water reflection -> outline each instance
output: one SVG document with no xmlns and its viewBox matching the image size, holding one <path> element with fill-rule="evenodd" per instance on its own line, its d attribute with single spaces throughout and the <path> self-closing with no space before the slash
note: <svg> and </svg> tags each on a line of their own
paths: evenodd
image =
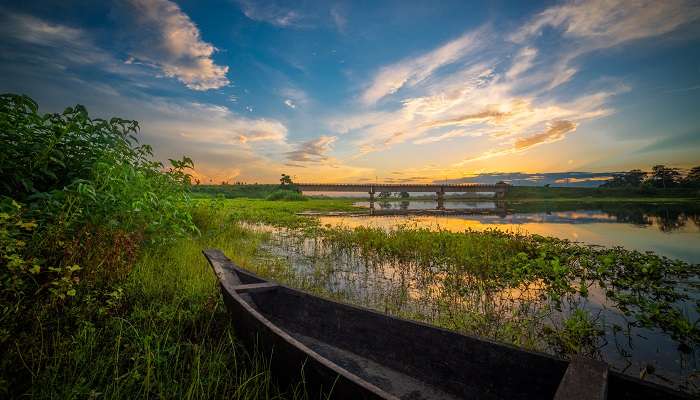
<svg viewBox="0 0 700 400">
<path fill-rule="evenodd" d="M 372 203 L 368 201 L 356 202 L 356 206 L 384 210 L 401 210 L 410 213 L 414 211 L 435 211 L 442 210 L 452 214 L 490 211 L 494 215 L 509 215 L 514 214 L 521 218 L 523 222 L 513 221 L 513 223 L 531 222 L 576 223 L 613 222 L 634 224 L 640 226 L 653 226 L 665 232 L 669 232 L 683 228 L 689 223 L 695 226 L 700 226 L 700 205 L 694 202 L 672 203 L 662 204 L 639 202 L 608 202 L 588 203 L 566 202 L 557 203 L 535 202 L 477 201 L 465 201 L 459 200 L 445 201 L 443 208 L 438 207 L 438 202 L 429 200 L 416 200 L 388 201 L 384 200 Z"/>
<path fill-rule="evenodd" d="M 403 200 L 399 201 L 391 200 L 383 200 L 381 199 L 374 202 L 364 201 L 356 202 L 355 205 L 366 208 L 385 209 L 420 210 L 436 210 L 441 209 L 437 201 L 427 200 Z M 463 201 L 445 201 L 442 209 L 449 210 L 495 210 L 505 208 L 505 202 L 487 201 Z"/>
<path fill-rule="evenodd" d="M 495 228 L 512 232 L 538 234 L 603 246 L 619 246 L 640 251 L 653 251 L 659 254 L 693 263 L 700 263 L 700 206 L 695 203 L 657 204 L 627 202 L 573 203 L 569 202 L 557 203 L 505 203 L 490 201 L 448 201 L 444 211 L 435 210 L 435 201 L 413 201 L 407 202 L 386 202 L 385 208 L 375 210 L 374 216 L 344 217 L 321 217 L 321 223 L 337 226 L 369 226 L 389 228 L 401 225 L 408 225 L 436 230 L 443 229 L 458 232 L 468 229 L 482 230 Z M 368 206 L 369 202 L 358 202 L 358 206 Z"/>
</svg>

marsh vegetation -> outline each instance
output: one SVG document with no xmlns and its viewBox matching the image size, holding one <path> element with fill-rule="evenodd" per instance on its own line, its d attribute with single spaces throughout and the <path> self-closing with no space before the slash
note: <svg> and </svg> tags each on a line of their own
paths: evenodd
<svg viewBox="0 0 700 400">
<path fill-rule="evenodd" d="M 696 390 L 698 345 L 698 295 L 700 266 L 651 254 L 617 248 L 591 247 L 553 238 L 494 230 L 453 232 L 400 226 L 390 229 L 359 227 L 352 228 L 315 226 L 292 229 L 252 225 L 247 227 L 270 237 L 258 251 L 254 271 L 315 293 L 373 308 L 393 315 L 423 321 L 450 329 L 565 357 L 582 354 L 608 361 L 619 371 L 688 390 Z"/>
</svg>

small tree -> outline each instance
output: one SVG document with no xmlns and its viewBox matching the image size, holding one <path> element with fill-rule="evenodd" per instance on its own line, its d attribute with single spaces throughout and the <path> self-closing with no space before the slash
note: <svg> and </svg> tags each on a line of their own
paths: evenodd
<svg viewBox="0 0 700 400">
<path fill-rule="evenodd" d="M 385 199 L 389 199 L 391 196 L 391 192 L 380 192 L 380 195 L 379 193 L 378 198 Z"/>
<path fill-rule="evenodd" d="M 290 176 L 286 174 L 282 173 L 281 176 L 280 181 L 282 186 L 289 185 L 293 185 L 293 182 Z"/>
<path fill-rule="evenodd" d="M 400 192 L 400 198 L 404 199 L 408 199 L 410 196 L 411 195 L 407 192 Z"/>
<path fill-rule="evenodd" d="M 683 184 L 686 186 L 696 188 L 700 187 L 700 166 L 696 166 L 691 169 L 687 175 L 683 180 Z"/>
<path fill-rule="evenodd" d="M 663 165 L 655 165 L 652 169 L 651 177 L 650 178 L 654 186 L 665 188 L 671 187 L 675 186 L 678 182 L 680 177 L 680 173 L 677 168 L 670 168 Z"/>
</svg>

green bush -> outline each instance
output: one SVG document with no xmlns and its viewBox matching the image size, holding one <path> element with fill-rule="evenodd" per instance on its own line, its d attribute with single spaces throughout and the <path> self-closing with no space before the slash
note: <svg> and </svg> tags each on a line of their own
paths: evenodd
<svg viewBox="0 0 700 400">
<path fill-rule="evenodd" d="M 305 201 L 308 199 L 300 193 L 296 191 L 283 189 L 280 189 L 275 191 L 266 197 L 266 200 L 277 201 Z"/>
<path fill-rule="evenodd" d="M 68 108 L 61 114 L 39 114 L 37 104 L 27 96 L 5 94 L 0 97 L 0 141 L 4 150 L 0 156 L 0 171 L 3 175 L 0 196 L 11 197 L 21 208 L 22 218 L 37 224 L 30 237 L 32 255 L 50 264 L 78 263 L 84 259 L 96 258 L 96 264 L 115 264 L 108 256 L 121 256 L 145 241 L 166 240 L 194 230 L 188 207 L 188 190 L 190 179 L 185 170 L 193 166 L 191 159 L 170 160 L 172 165 L 167 171 L 162 164 L 152 160 L 151 146 L 138 144 L 136 137 L 139 127 L 137 122 L 116 118 L 108 120 L 91 119 L 83 106 Z M 110 249 L 115 243 L 128 244 L 127 249 Z"/>
<path fill-rule="evenodd" d="M 26 96 L 5 94 L 0 96 L 0 231 L 0 351 L 0 371 L 10 371 L 21 365 L 42 365 L 51 350 L 38 352 L 45 334 L 58 335 L 81 321 L 92 318 L 93 303 L 113 292 L 113 284 L 123 279 L 131 269 L 143 244 L 168 242 L 196 230 L 190 213 L 189 194 L 190 177 L 186 171 L 194 166 L 191 159 L 171 160 L 169 169 L 153 159 L 151 146 L 138 144 L 138 122 L 115 118 L 109 120 L 91 119 L 83 106 L 72 107 L 59 114 L 40 114 L 36 102 Z M 0 395 L 10 387 L 27 386 L 29 371 L 25 369 L 12 375 L 13 382 L 7 382 L 4 372 L 0 377 Z"/>
</svg>

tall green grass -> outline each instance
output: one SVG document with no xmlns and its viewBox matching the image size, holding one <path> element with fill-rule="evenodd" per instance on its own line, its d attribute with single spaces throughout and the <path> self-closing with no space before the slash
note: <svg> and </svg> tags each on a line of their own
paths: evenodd
<svg viewBox="0 0 700 400">
<path fill-rule="evenodd" d="M 192 216 L 202 234 L 180 239 L 167 246 L 154 245 L 145 249 L 127 278 L 103 298 L 83 298 L 74 319 L 65 321 L 75 326 L 65 331 L 42 331 L 41 345 L 23 358 L 29 363 L 18 367 L 29 372 L 31 384 L 23 394 L 32 398 L 105 398 L 109 399 L 162 398 L 204 399 L 217 398 L 247 399 L 306 398 L 301 386 L 280 389 L 273 383 L 269 371 L 269 359 L 252 349 L 241 348 L 221 297 L 217 281 L 201 252 L 203 248 L 218 247 L 241 265 L 250 268 L 259 244 L 266 234 L 251 232 L 217 208 L 207 205 L 198 208 Z M 21 393 L 7 392 L 14 397 Z"/>
</svg>

